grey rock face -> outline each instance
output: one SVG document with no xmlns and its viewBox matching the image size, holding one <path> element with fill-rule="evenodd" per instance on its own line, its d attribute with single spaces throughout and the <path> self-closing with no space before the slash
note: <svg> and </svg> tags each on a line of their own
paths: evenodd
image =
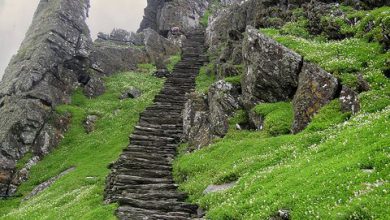
<svg viewBox="0 0 390 220">
<path fill-rule="evenodd" d="M 246 72 L 243 76 L 242 81 L 243 100 L 246 106 L 251 106 L 260 102 L 270 102 L 285 101 L 292 98 L 298 85 L 298 75 L 301 70 L 303 59 L 301 56 L 262 34 L 255 28 L 248 26 L 246 34 L 247 35 L 243 43 L 243 56 Z"/>
<path fill-rule="evenodd" d="M 195 93 L 189 93 L 188 96 L 188 100 L 185 105 L 183 112 L 183 129 L 184 137 L 188 142 L 190 151 L 194 150 L 199 149 L 210 144 L 214 136 L 211 133 L 211 128 L 208 115 L 208 111 L 207 100 L 203 99 L 205 98 Z"/>
<path fill-rule="evenodd" d="M 87 133 L 90 133 L 94 131 L 95 129 L 95 125 L 98 119 L 98 116 L 96 115 L 88 115 L 84 122 L 84 127 Z"/>
<path fill-rule="evenodd" d="M 144 36 L 144 41 L 145 49 L 147 53 L 150 60 L 151 61 L 155 63 L 159 61 L 160 60 L 164 60 L 168 57 L 175 54 L 179 53 L 181 51 L 180 47 L 179 47 L 175 45 L 167 39 L 158 34 L 157 32 L 150 28 L 143 30 Z"/>
<path fill-rule="evenodd" d="M 206 0 L 192 1 L 194 0 L 172 0 L 168 1 L 154 0 L 148 0 L 148 4 L 145 13 L 144 18 L 138 31 L 140 32 L 148 28 L 150 28 L 167 37 L 170 30 L 174 27 L 180 27 L 185 33 L 194 28 L 199 27 L 199 23 L 200 19 L 203 15 L 208 6 L 208 1 Z"/>
<path fill-rule="evenodd" d="M 255 130 L 261 130 L 263 129 L 264 119 L 262 116 L 256 113 L 253 110 L 249 110 L 248 113 L 248 117 L 249 127 Z"/>
<path fill-rule="evenodd" d="M 215 83 L 210 87 L 206 101 L 204 97 L 195 93 L 191 93 L 183 111 L 183 116 L 184 136 L 189 145 L 189 149 L 192 150 L 199 149 L 210 144 L 215 137 L 222 137 L 227 134 L 229 127 L 228 120 L 231 115 L 240 107 L 238 93 L 233 85 L 222 80 Z"/>
<path fill-rule="evenodd" d="M 360 111 L 360 103 L 358 98 L 358 94 L 350 88 L 346 86 L 342 86 L 342 88 L 339 99 L 341 104 L 341 108 L 343 112 L 350 112 L 353 114 L 355 114 Z"/>
<path fill-rule="evenodd" d="M 94 42 L 90 58 L 91 60 L 93 69 L 103 74 L 111 74 L 117 72 L 133 70 L 137 69 L 137 65 L 141 63 L 153 63 L 157 64 L 160 60 L 165 60 L 171 56 L 180 53 L 180 47 L 176 45 L 153 30 L 149 28 L 137 34 L 118 29 L 114 29 L 113 33 L 106 40 L 105 37 L 101 37 Z"/>
<path fill-rule="evenodd" d="M 88 28 L 85 22 L 89 5 L 89 0 L 72 1 L 48 0 L 41 0 L 34 16 L 33 21 L 17 54 L 12 59 L 5 72 L 4 78 L 0 83 L 0 190 L 0 196 L 6 196 L 11 195 L 19 181 L 11 182 L 15 174 L 15 161 L 23 157 L 26 152 L 33 151 L 39 156 L 48 149 L 52 148 L 57 141 L 58 136 L 54 135 L 53 131 L 62 131 L 48 122 L 53 115 L 53 107 L 61 103 L 69 102 L 69 95 L 78 83 L 79 76 L 85 74 L 89 65 L 88 61 L 91 45 Z M 41 145 L 41 141 L 48 145 Z"/>
<path fill-rule="evenodd" d="M 140 97 L 142 94 L 141 90 L 140 90 L 136 88 L 132 88 L 128 90 L 121 95 L 120 98 L 120 99 L 124 100 L 123 99 L 131 98 L 132 99 Z"/>
<path fill-rule="evenodd" d="M 122 42 L 131 42 L 131 33 L 125 30 L 121 29 L 115 29 L 117 28 L 113 29 L 110 35 L 110 40 Z"/>
<path fill-rule="evenodd" d="M 97 71 L 107 75 L 114 73 L 123 71 L 134 70 L 137 68 L 137 64 L 142 63 L 148 63 L 149 59 L 144 49 L 143 48 L 135 47 L 132 45 L 115 43 L 111 41 L 95 41 L 93 45 L 93 50 L 90 57 L 92 63 L 94 63 L 93 68 Z"/>
<path fill-rule="evenodd" d="M 213 49 L 217 48 L 229 38 L 229 34 L 232 30 L 240 33 L 244 33 L 248 25 L 250 25 L 257 28 L 262 26 L 263 27 L 269 26 L 270 22 L 268 18 L 273 17 L 282 17 L 284 16 L 286 1 L 262 0 L 246 0 L 248 1 L 243 1 L 239 4 L 234 4 L 229 7 L 219 10 L 217 14 L 209 18 L 209 25 L 206 32 L 206 41 L 210 48 Z M 224 1 L 227 2 L 238 2 L 240 1 Z"/>
<path fill-rule="evenodd" d="M 290 220 L 291 218 L 290 210 L 278 210 L 274 215 L 269 218 L 269 220 Z"/>
<path fill-rule="evenodd" d="M 92 77 L 84 87 L 83 90 L 84 90 L 84 94 L 89 97 L 94 97 L 102 95 L 105 91 L 105 86 L 103 80 L 99 77 L 95 77 Z"/>
<path fill-rule="evenodd" d="M 229 126 L 228 122 L 229 116 L 231 116 L 240 106 L 238 101 L 238 97 L 233 94 L 235 94 L 233 85 L 224 81 L 220 80 L 212 85 L 209 90 L 208 94 L 209 106 L 209 119 L 211 126 L 212 134 L 222 137 L 226 135 L 228 131 Z"/>
<path fill-rule="evenodd" d="M 337 79 L 330 74 L 313 64 L 305 63 L 300 74 L 299 79 L 299 86 L 297 91 L 294 97 L 293 103 L 294 107 L 294 121 L 292 129 L 293 133 L 297 133 L 305 128 L 311 120 L 314 115 L 325 105 L 327 104 L 336 97 L 339 86 Z"/>
<path fill-rule="evenodd" d="M 244 2 L 244 0 L 221 0 L 221 3 L 224 5 L 229 5 L 239 3 Z"/>
<path fill-rule="evenodd" d="M 165 2 L 165 0 L 147 0 L 147 6 L 144 11 L 144 17 L 142 21 L 139 29 L 138 32 L 140 32 L 145 29 L 147 28 L 151 28 L 154 30 L 158 31 L 158 23 L 157 21 L 159 12 L 164 4 Z"/>
<path fill-rule="evenodd" d="M 217 192 L 221 192 L 226 191 L 232 188 L 236 185 L 236 182 L 230 182 L 232 183 L 228 183 L 219 185 L 209 185 L 203 192 L 203 194 L 208 194 Z"/>
</svg>

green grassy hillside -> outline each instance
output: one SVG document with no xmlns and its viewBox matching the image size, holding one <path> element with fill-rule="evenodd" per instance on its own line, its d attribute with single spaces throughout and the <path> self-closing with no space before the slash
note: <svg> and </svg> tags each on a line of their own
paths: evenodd
<svg viewBox="0 0 390 220">
<path fill-rule="evenodd" d="M 308 33 L 307 20 L 301 19 L 288 23 L 279 29 L 271 28 L 259 30 L 304 56 L 306 60 L 317 64 L 340 79 L 342 83 L 356 89 L 358 74 L 362 74 L 363 78 L 369 82 L 371 91 L 361 93 L 359 97 L 362 109 L 356 116 L 341 112 L 338 100 L 333 101 L 322 109 L 304 131 L 296 135 L 289 134 L 293 116 L 291 103 L 262 104 L 255 107 L 254 111 L 265 116 L 264 129 L 260 131 L 237 131 L 234 124 L 247 121 L 244 111 L 238 111 L 231 121 L 230 131 L 225 138 L 215 140 L 213 144 L 193 153 L 182 153 L 175 163 L 175 176 L 182 190 L 190 193 L 190 200 L 200 204 L 207 212 L 207 218 L 215 220 L 224 219 L 267 219 L 279 210 L 289 210 L 293 219 L 390 219 L 390 141 L 390 81 L 384 74 L 390 60 L 390 53 L 383 49 L 378 31 L 380 24 L 388 21 L 390 11 L 388 7 L 363 12 L 355 11 L 348 7 L 343 7 L 350 17 L 360 16 L 361 22 L 354 27 L 350 27 L 348 37 L 342 40 L 329 40 L 323 35 L 313 36 Z M 206 195 L 202 192 L 210 185 L 227 183 L 237 181 L 233 188 L 223 192 L 211 193 Z M 198 78 L 198 91 L 203 93 L 214 79 L 203 72 Z M 363 33 L 363 24 L 374 20 L 378 26 L 369 33 Z M 346 31 L 346 27 L 342 26 L 341 31 Z M 332 18 L 322 18 L 326 21 Z"/>
<path fill-rule="evenodd" d="M 107 92 L 98 98 L 88 99 L 79 90 L 73 95 L 71 104 L 58 107 L 57 112 L 62 113 L 70 112 L 72 116 L 72 121 L 70 129 L 66 134 L 59 147 L 36 166 L 32 168 L 29 180 L 21 185 L 17 193 L 22 196 L 28 195 L 35 186 L 71 167 L 75 167 L 75 170 L 61 178 L 45 191 L 26 201 L 22 201 L 22 197 L 10 200 L 0 200 L 0 219 L 40 219 L 115 219 L 114 215 L 115 205 L 103 205 L 103 194 L 105 179 L 109 172 L 108 164 L 117 159 L 120 153 L 128 144 L 128 137 L 138 121 L 139 114 L 149 105 L 162 86 L 163 81 L 151 76 L 152 66 L 143 64 L 143 72 L 136 72 L 120 73 L 106 79 Z M 122 92 L 132 87 L 136 87 L 142 90 L 143 94 L 140 98 L 120 101 L 119 97 Z M 91 114 L 99 116 L 95 131 L 89 134 L 86 133 L 82 124 L 86 117 Z"/>
</svg>

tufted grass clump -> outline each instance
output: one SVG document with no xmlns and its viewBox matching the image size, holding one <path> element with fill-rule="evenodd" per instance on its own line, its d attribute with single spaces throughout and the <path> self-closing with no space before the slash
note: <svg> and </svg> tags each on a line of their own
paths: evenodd
<svg viewBox="0 0 390 220">
<path fill-rule="evenodd" d="M 317 131 L 321 131 L 334 126 L 341 123 L 345 122 L 351 115 L 351 113 L 343 113 L 341 110 L 341 105 L 338 99 L 334 100 L 330 103 L 324 106 L 313 118 L 311 122 L 305 130 L 307 132 Z"/>
<path fill-rule="evenodd" d="M 291 126 L 293 122 L 293 107 L 291 103 L 287 102 L 280 102 L 278 103 L 262 103 L 258 105 L 254 108 L 254 112 L 263 117 L 264 119 L 264 131 L 268 133 L 273 136 L 276 136 L 285 134 L 289 134 L 291 130 Z"/>
<path fill-rule="evenodd" d="M 215 82 L 216 78 L 215 68 L 215 64 L 211 62 L 211 63 L 208 64 L 201 67 L 198 75 L 196 78 L 196 91 L 199 93 L 207 94 L 209 87 Z"/>
<path fill-rule="evenodd" d="M 151 104 L 154 97 L 162 87 L 163 81 L 152 76 L 152 72 L 156 68 L 152 65 L 140 65 L 140 71 L 134 72 L 120 73 L 105 79 L 107 89 L 104 95 L 92 99 L 86 98 L 80 90 L 76 91 L 72 98 L 71 104 L 57 107 L 57 113 L 70 113 L 72 117 L 70 129 L 65 133 L 65 137 L 57 148 L 34 167 L 31 171 L 29 180 L 21 185 L 17 193 L 20 197 L 7 200 L 0 200 L 0 219 L 14 220 L 45 219 L 116 219 L 114 212 L 116 205 L 104 205 L 103 196 L 106 177 L 109 173 L 108 164 L 116 160 L 121 152 L 128 144 L 128 137 L 138 121 L 140 113 Z M 22 201 L 23 197 L 29 194 L 34 187 L 43 182 L 71 167 L 75 167 L 75 170 L 61 178 L 50 187 L 41 193 L 27 201 Z M 96 130 L 88 135 L 82 125 L 87 115 L 97 115 L 99 118 L 96 125 Z M 119 100 L 121 93 L 132 87 L 136 87 L 142 90 L 142 96 L 136 99 Z"/>
<path fill-rule="evenodd" d="M 200 23 L 203 27 L 207 27 L 208 26 L 209 18 L 211 14 L 210 10 L 206 10 L 200 20 Z"/>
<path fill-rule="evenodd" d="M 169 58 L 169 61 L 167 65 L 167 69 L 169 72 L 173 72 L 173 70 L 176 64 L 182 60 L 180 59 L 182 59 L 180 54 L 176 54 L 178 55 L 174 55 Z"/>
</svg>

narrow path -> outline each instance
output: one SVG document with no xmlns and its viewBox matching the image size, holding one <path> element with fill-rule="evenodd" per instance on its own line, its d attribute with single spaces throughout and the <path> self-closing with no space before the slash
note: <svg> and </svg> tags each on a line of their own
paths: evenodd
<svg viewBox="0 0 390 220">
<path fill-rule="evenodd" d="M 139 122 L 130 138 L 130 144 L 121 155 L 118 161 L 113 164 L 111 168 L 112 172 L 108 178 L 106 190 L 106 199 L 111 202 L 119 202 L 117 216 L 121 219 L 132 219 L 136 220 L 151 219 L 168 220 L 193 219 L 197 217 L 197 206 L 185 202 L 186 195 L 178 191 L 172 176 L 172 162 L 176 154 L 176 150 L 180 142 L 183 131 L 182 112 L 186 99 L 185 94 L 195 89 L 195 78 L 204 62 L 204 30 L 194 30 L 188 37 L 183 48 L 182 61 L 175 66 L 173 73 L 166 81 L 165 85 L 161 92 L 155 97 L 154 104 L 142 113 Z"/>
</svg>

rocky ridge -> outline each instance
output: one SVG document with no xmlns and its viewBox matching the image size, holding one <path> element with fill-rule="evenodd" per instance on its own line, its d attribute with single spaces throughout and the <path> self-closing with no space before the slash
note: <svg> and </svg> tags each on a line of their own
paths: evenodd
<svg viewBox="0 0 390 220">
<path fill-rule="evenodd" d="M 28 177 L 29 165 L 20 171 L 16 171 L 16 161 L 24 157 L 27 152 L 31 152 L 35 156 L 29 161 L 34 162 L 48 153 L 52 148 L 57 145 L 67 127 L 68 119 L 56 115 L 53 109 L 59 104 L 68 103 L 71 93 L 83 79 L 88 78 L 89 56 L 92 44 L 88 28 L 84 20 L 88 17 L 89 0 L 83 0 L 79 1 L 41 0 L 34 16 L 33 21 L 17 54 L 12 59 L 0 84 L 0 197 L 12 195 L 15 191 L 17 185 Z"/>
</svg>

